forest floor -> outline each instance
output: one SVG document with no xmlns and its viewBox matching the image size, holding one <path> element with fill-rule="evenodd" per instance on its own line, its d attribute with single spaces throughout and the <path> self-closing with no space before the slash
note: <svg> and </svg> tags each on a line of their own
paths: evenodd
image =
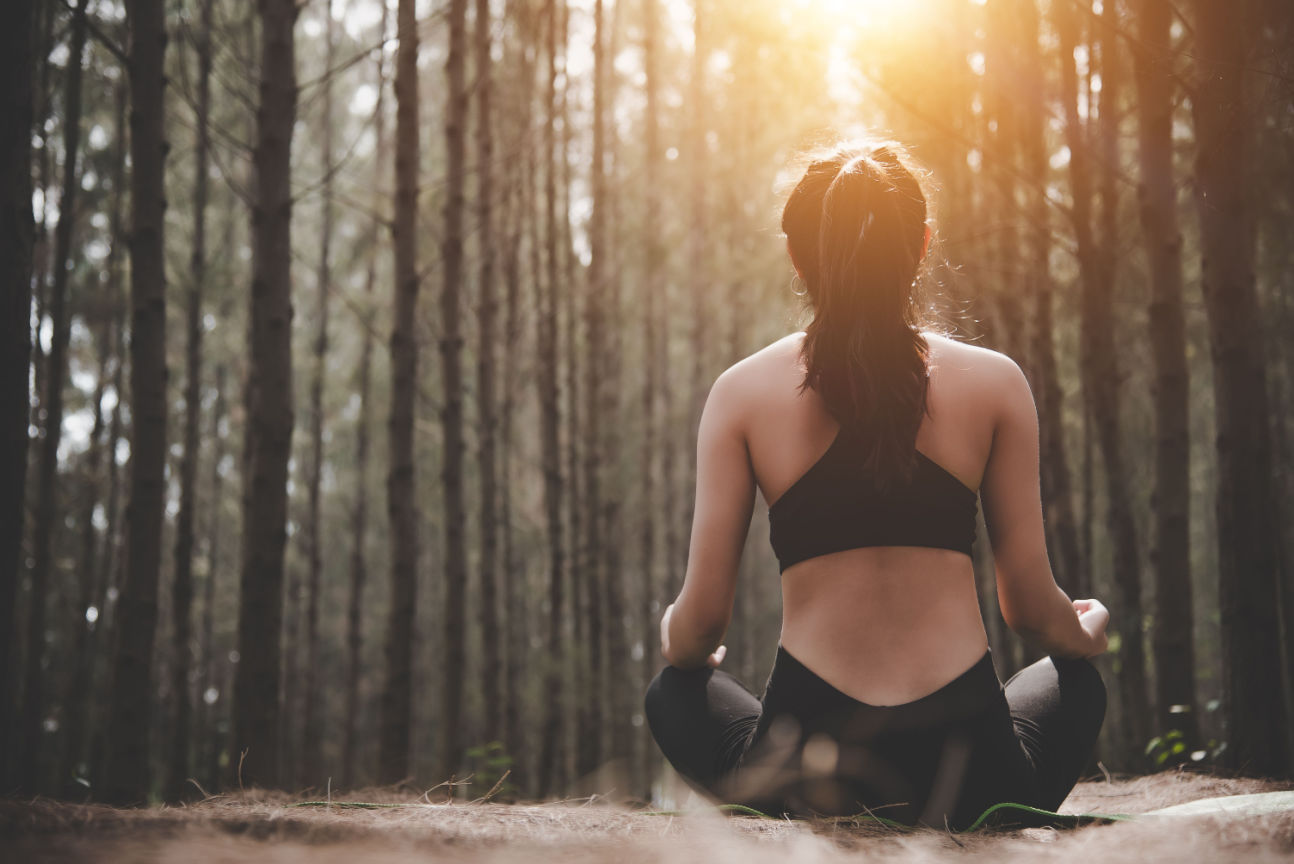
<svg viewBox="0 0 1294 864">
<path fill-rule="evenodd" d="M 565 864 L 588 862 L 703 862 L 747 864 L 855 861 L 949 862 L 1148 861 L 1289 862 L 1294 856 L 1294 811 L 1258 816 L 1158 817 L 1065 829 L 1037 828 L 952 834 L 931 830 L 905 831 L 841 821 L 794 821 L 723 815 L 694 801 L 684 814 L 650 814 L 587 799 L 539 804 L 427 803 L 426 797 L 371 790 L 345 799 L 397 805 L 363 809 L 333 806 L 305 806 L 281 793 L 218 796 L 184 806 L 159 806 L 132 810 L 50 801 L 0 801 L 0 859 L 16 862 L 311 862 L 400 862 L 418 860 L 464 862 L 561 861 Z M 1138 813 L 1197 799 L 1288 788 L 1268 782 L 1171 772 L 1123 780 L 1079 783 L 1061 812 Z"/>
</svg>

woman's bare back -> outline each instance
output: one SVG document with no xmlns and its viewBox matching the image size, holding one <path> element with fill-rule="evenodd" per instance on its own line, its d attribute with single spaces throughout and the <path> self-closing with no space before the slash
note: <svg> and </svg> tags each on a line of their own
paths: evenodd
<svg viewBox="0 0 1294 864">
<path fill-rule="evenodd" d="M 786 650 L 835 687 L 858 700 L 875 705 L 902 704 L 932 693 L 974 665 L 987 648 L 970 557 L 954 550 L 913 547 L 870 547 L 829 554 L 795 563 L 782 574 L 783 610 L 781 641 Z M 839 429 L 814 391 L 798 391 L 805 372 L 799 355 L 803 332 L 781 339 L 733 367 L 732 377 L 739 379 L 747 447 L 757 486 L 770 506 L 822 456 Z M 917 449 L 974 491 L 980 487 L 990 458 L 1004 393 L 1013 392 L 1006 377 L 1020 374 L 1012 361 L 1000 354 L 928 334 L 931 356 L 927 414 L 918 432 Z"/>
</svg>

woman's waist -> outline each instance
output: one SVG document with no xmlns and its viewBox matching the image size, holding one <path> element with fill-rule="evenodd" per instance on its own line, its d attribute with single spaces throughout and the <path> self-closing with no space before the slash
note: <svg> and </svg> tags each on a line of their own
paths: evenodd
<svg viewBox="0 0 1294 864">
<path fill-rule="evenodd" d="M 933 692 L 974 666 L 988 646 L 972 570 L 967 566 L 964 572 L 957 567 L 922 570 L 855 569 L 791 574 L 783 579 L 783 612 L 781 644 L 788 652 L 835 687 L 859 701 L 879 706 L 907 703 Z"/>
<path fill-rule="evenodd" d="M 764 721 L 769 722 L 780 716 L 794 717 L 803 733 L 824 732 L 839 740 L 868 740 L 884 734 L 910 734 L 928 730 L 940 730 L 985 716 L 1004 705 L 1003 690 L 987 646 L 980 645 L 974 657 L 964 662 L 957 671 L 934 687 L 903 701 L 886 704 L 864 701 L 837 686 L 793 653 L 783 644 L 779 644 L 777 655 L 763 698 Z M 893 670 L 875 669 L 883 677 Z M 869 659 L 862 655 L 857 662 L 866 665 Z"/>
</svg>

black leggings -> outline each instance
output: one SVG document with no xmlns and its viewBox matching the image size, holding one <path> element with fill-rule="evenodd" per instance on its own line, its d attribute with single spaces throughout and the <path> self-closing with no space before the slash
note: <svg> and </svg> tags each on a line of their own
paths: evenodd
<svg viewBox="0 0 1294 864">
<path fill-rule="evenodd" d="M 684 671 L 668 665 L 654 678 L 646 693 L 646 715 L 654 738 L 673 767 L 696 788 L 727 803 L 743 803 L 765 812 L 799 815 L 852 815 L 867 812 L 908 824 L 964 828 L 992 804 L 1008 800 L 1054 811 L 1070 792 L 1092 752 L 1107 706 L 1105 687 L 1096 669 L 1086 660 L 1044 658 L 1019 672 L 1002 687 L 988 652 L 966 673 L 924 698 L 897 706 L 874 706 L 855 700 L 826 682 L 780 647 L 761 701 L 730 673 L 710 668 Z"/>
</svg>

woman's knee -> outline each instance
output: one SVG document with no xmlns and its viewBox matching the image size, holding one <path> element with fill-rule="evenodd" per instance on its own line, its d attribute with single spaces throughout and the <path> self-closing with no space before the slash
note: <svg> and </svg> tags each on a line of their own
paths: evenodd
<svg viewBox="0 0 1294 864">
<path fill-rule="evenodd" d="M 677 709 L 677 703 L 689 684 L 694 685 L 701 672 L 710 670 L 694 670 L 686 671 L 667 665 L 660 670 L 649 684 L 644 697 L 644 708 L 649 727 L 657 736 L 672 703 Z"/>
<path fill-rule="evenodd" d="M 1063 699 L 1070 704 L 1073 709 L 1078 710 L 1098 731 L 1103 721 L 1107 706 L 1107 690 L 1099 671 L 1089 659 L 1060 659 L 1055 661 Z"/>
<path fill-rule="evenodd" d="M 665 670 L 671 667 L 666 667 L 657 673 L 649 684 L 644 697 L 644 711 L 649 727 L 654 730 L 657 726 L 656 720 L 659 716 L 662 709 L 662 703 L 664 699 L 664 685 L 662 680 Z"/>
</svg>

